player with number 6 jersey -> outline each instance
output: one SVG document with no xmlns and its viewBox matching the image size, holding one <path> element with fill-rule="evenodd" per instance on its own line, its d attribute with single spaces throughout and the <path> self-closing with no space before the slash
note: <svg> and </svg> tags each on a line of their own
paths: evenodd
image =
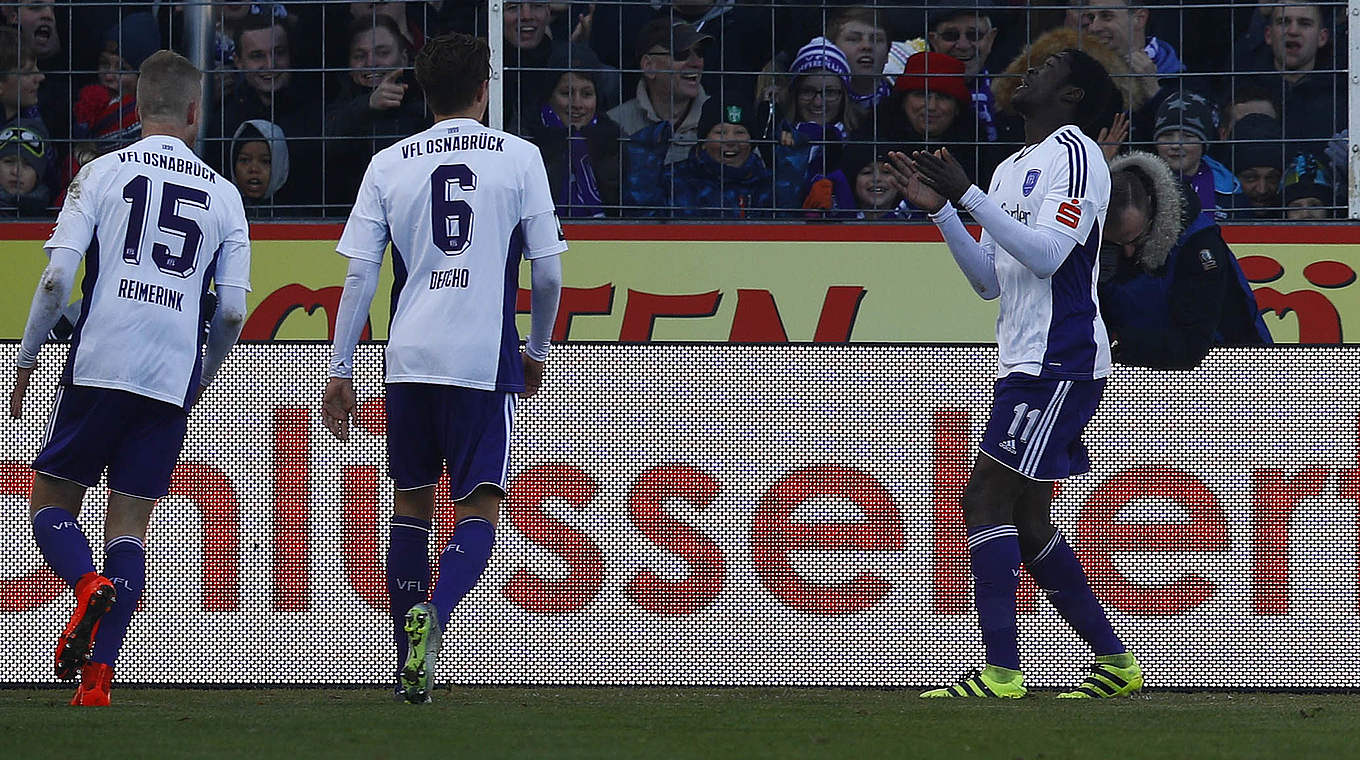
<svg viewBox="0 0 1360 760">
<path fill-rule="evenodd" d="M 58 642 L 54 667 L 59 678 L 82 678 L 72 705 L 108 705 L 114 663 L 145 583 L 145 532 L 155 501 L 167 494 L 187 428 L 187 411 L 210 382 L 242 330 L 249 287 L 250 249 L 242 200 L 234 184 L 204 165 L 188 146 L 198 134 L 202 74 L 185 58 L 164 49 L 147 58 L 139 72 L 137 103 L 143 138 L 87 164 L 72 182 L 46 250 L 50 258 L 35 294 L 19 355 L 10 413 L 17 418 L 42 344 L 68 300 L 76 272 L 83 258 L 82 307 L 35 469 L 31 514 L 35 538 L 46 562 L 75 591 L 76 607 Z M 103 573 L 95 572 L 91 547 L 76 520 L 86 491 L 107 471 L 109 491 Z"/>
<path fill-rule="evenodd" d="M 337 318 L 332 365 L 322 405 L 323 419 L 335 437 L 346 441 L 355 400 L 352 378 L 353 355 L 375 293 L 379 266 L 390 243 L 394 273 L 386 371 L 387 455 L 395 490 L 386 569 L 396 658 L 396 696 L 410 703 L 428 703 L 443 633 L 454 608 L 475 586 L 489 562 L 500 504 L 506 492 L 510 437 L 517 395 L 531 396 L 539 389 L 560 295 L 560 255 L 566 248 L 539 149 L 518 137 L 480 124 L 488 105 L 489 51 L 486 41 L 457 33 L 432 38 L 417 55 L 415 72 L 437 123 L 373 156 L 336 250 L 350 261 Z M 439 582 L 432 590 L 428 548 L 434 509 L 434 488 L 446 471 L 457 520 L 452 538 L 439 556 Z M 515 320 L 521 259 L 529 260 L 532 285 L 530 336 L 521 354 Z"/>
</svg>

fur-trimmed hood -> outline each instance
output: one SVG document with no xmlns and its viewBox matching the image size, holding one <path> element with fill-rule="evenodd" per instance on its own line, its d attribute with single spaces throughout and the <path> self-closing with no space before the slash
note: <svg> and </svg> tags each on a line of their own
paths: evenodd
<svg viewBox="0 0 1360 760">
<path fill-rule="evenodd" d="M 1155 95 L 1159 87 L 1156 77 L 1130 75 L 1129 64 L 1095 37 L 1070 28 L 1059 27 L 1045 33 L 1036 39 L 1017 56 L 1002 73 L 993 76 L 992 89 L 998 109 L 1005 111 L 1011 111 L 1011 99 L 1021 77 L 1029 67 L 1039 65 L 1050 56 L 1068 48 L 1083 50 L 1104 66 L 1124 96 L 1125 107 L 1135 111 Z"/>
<path fill-rule="evenodd" d="M 1138 265 L 1149 273 L 1155 272 L 1163 266 L 1185 226 L 1186 201 L 1182 184 L 1168 164 L 1156 155 L 1139 151 L 1133 151 L 1114 158 L 1109 167 L 1111 175 L 1121 171 L 1136 172 L 1150 191 L 1152 201 L 1151 226 L 1147 240 L 1137 253 Z M 1116 209 L 1110 208 L 1108 214 L 1116 214 Z"/>
</svg>

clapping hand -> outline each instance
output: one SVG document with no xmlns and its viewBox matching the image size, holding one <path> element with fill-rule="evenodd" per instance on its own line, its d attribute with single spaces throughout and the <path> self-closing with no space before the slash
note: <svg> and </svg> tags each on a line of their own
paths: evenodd
<svg viewBox="0 0 1360 760">
<path fill-rule="evenodd" d="M 890 176 L 901 194 L 915 207 L 933 214 L 939 212 L 944 206 L 946 202 L 943 196 L 924 184 L 916 170 L 915 165 L 904 153 L 893 151 L 888 154 Z"/>
<path fill-rule="evenodd" d="M 933 154 L 926 151 L 916 151 L 911 154 L 911 162 L 920 181 L 927 187 L 945 199 L 958 204 L 964 195 L 973 184 L 964 169 L 946 148 L 941 148 Z"/>
</svg>

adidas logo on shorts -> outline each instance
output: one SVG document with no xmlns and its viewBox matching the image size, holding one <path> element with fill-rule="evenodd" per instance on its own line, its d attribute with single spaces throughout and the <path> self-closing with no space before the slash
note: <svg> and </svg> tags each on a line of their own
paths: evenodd
<svg viewBox="0 0 1360 760">
<path fill-rule="evenodd" d="M 1017 454 L 1017 447 L 1014 439 L 1009 439 L 999 444 L 1000 448 L 1012 454 Z"/>
</svg>

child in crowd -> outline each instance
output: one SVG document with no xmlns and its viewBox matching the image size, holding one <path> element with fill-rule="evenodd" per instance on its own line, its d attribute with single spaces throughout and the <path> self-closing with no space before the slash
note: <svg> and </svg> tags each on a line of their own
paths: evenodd
<svg viewBox="0 0 1360 760">
<path fill-rule="evenodd" d="M 289 178 L 289 155 L 285 135 L 281 128 L 268 121 L 255 119 L 243 122 L 235 131 L 231 148 L 231 177 L 240 191 L 248 216 L 267 216 L 276 213 L 272 202 L 275 195 Z"/>
<path fill-rule="evenodd" d="M 1199 200 L 1200 213 L 1216 221 L 1226 219 L 1234 195 L 1241 192 L 1241 185 L 1230 169 L 1209 156 L 1206 149 L 1212 136 L 1217 134 L 1218 114 L 1213 104 L 1201 95 L 1190 91 L 1186 91 L 1167 98 L 1158 108 L 1154 131 L 1157 153 L 1194 191 Z"/>
<path fill-rule="evenodd" d="M 1310 152 L 1299 152 L 1286 166 L 1281 185 L 1281 193 L 1285 208 L 1284 215 L 1287 220 L 1324 220 L 1332 217 L 1332 208 L 1335 204 L 1333 184 L 1323 161 Z"/>
<path fill-rule="evenodd" d="M 847 146 L 842 153 L 838 168 L 815 181 L 804 203 L 804 209 L 818 210 L 827 218 L 880 220 L 925 218 L 904 200 L 897 185 L 892 180 L 887 164 L 886 149 L 863 143 L 855 143 Z"/>
<path fill-rule="evenodd" d="M 17 211 L 20 216 L 46 215 L 51 197 L 51 192 L 45 180 L 50 166 L 50 150 L 40 124 L 37 120 L 21 120 L 0 131 L 0 209 Z"/>
</svg>

